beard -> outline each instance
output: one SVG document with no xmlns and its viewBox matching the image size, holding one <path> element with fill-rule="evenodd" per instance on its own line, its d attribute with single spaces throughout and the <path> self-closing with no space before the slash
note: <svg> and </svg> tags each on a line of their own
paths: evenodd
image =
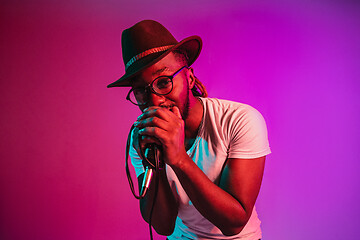
<svg viewBox="0 0 360 240">
<path fill-rule="evenodd" d="M 180 104 L 177 106 L 180 110 L 181 117 L 184 122 L 187 118 L 188 118 L 190 109 L 190 95 L 191 89 L 189 89 L 189 84 L 187 81 L 187 90 L 185 94 L 184 93 L 185 97 L 184 96 L 185 102 L 184 100 L 183 104 Z M 167 105 L 160 105 L 160 107 L 166 108 L 171 111 L 171 108 L 177 105 L 174 102 L 173 104 Z"/>
<path fill-rule="evenodd" d="M 188 118 L 190 106 L 189 103 L 190 102 L 189 99 L 189 93 L 191 90 L 189 89 L 189 85 L 187 82 L 187 90 L 188 88 L 186 95 L 185 101 L 182 107 L 183 107 L 183 111 L 182 116 L 183 121 L 184 121 Z"/>
</svg>

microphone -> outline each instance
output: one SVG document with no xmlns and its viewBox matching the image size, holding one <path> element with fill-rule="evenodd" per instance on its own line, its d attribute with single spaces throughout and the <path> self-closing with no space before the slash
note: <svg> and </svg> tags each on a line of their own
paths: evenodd
<svg viewBox="0 0 360 240">
<path fill-rule="evenodd" d="M 146 164 L 145 168 L 145 172 L 142 184 L 141 191 L 141 196 L 145 196 L 146 193 L 150 185 L 153 175 L 154 169 L 150 164 L 156 165 L 156 161 L 158 161 L 159 151 L 158 147 L 154 144 L 149 144 L 146 146 L 145 153 L 145 161 L 142 162 Z"/>
</svg>

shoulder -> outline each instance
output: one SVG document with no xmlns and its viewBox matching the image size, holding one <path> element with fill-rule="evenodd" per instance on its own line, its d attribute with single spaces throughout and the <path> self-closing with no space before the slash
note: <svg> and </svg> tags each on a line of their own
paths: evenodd
<svg viewBox="0 0 360 240">
<path fill-rule="evenodd" d="M 253 107 L 247 104 L 226 100 L 209 98 L 207 99 L 203 99 L 204 107 L 206 113 L 205 117 L 205 121 L 212 123 L 217 132 L 213 135 L 218 136 L 222 139 L 227 153 L 227 158 L 253 159 L 265 156 L 271 152 L 269 145 L 267 129 L 266 123 L 261 113 Z"/>
<path fill-rule="evenodd" d="M 246 121 L 259 120 L 263 121 L 263 117 L 259 111 L 250 105 L 233 101 L 215 98 L 200 98 L 204 106 L 205 113 L 211 117 L 217 118 L 220 121 L 226 124 L 227 123 L 235 121 L 235 122 L 240 121 Z"/>
</svg>

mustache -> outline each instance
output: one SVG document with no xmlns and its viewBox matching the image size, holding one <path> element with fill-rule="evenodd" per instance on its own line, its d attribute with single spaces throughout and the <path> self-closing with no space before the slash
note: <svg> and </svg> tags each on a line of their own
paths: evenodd
<svg viewBox="0 0 360 240">
<path fill-rule="evenodd" d="M 173 110 L 171 109 L 177 105 L 173 104 L 171 105 L 160 105 L 160 107 L 165 108 L 171 111 Z"/>
<path fill-rule="evenodd" d="M 164 108 L 172 112 L 173 112 L 173 107 L 177 106 L 174 104 L 170 104 L 172 105 L 163 105 L 157 106 L 163 108 Z M 149 108 L 143 108 L 145 109 L 141 109 L 141 110 L 143 113 Z"/>
</svg>

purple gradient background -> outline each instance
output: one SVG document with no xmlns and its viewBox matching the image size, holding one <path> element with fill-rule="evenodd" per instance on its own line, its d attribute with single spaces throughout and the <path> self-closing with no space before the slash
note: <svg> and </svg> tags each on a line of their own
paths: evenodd
<svg viewBox="0 0 360 240">
<path fill-rule="evenodd" d="M 156 19 L 170 29 L 178 40 L 196 34 L 202 37 L 204 44 L 202 53 L 194 66 L 196 74 L 207 87 L 210 96 L 233 100 L 249 104 L 261 111 L 267 121 L 272 154 L 268 156 L 263 184 L 257 203 L 263 229 L 263 238 L 281 240 L 328 239 L 356 239 L 358 234 L 359 196 L 360 78 L 360 4 L 356 1 L 203 1 L 117 1 L 113 0 L 95 1 L 76 0 L 69 3 L 62 1 L 9 1 L 0 2 L 0 89 L 1 93 L 0 148 L 0 239 L 8 240 L 23 239 L 148 239 L 148 228 L 139 215 L 138 202 L 131 196 L 124 170 L 124 150 L 128 129 L 140 111 L 125 101 L 126 89 L 106 89 L 106 85 L 124 73 L 121 55 L 120 36 L 122 30 L 143 19 Z"/>
</svg>

